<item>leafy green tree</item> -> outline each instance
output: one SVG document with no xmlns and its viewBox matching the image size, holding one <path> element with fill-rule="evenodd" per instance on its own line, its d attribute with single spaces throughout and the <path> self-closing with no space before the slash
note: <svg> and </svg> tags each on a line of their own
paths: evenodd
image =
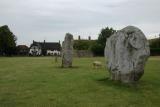
<svg viewBox="0 0 160 107">
<path fill-rule="evenodd" d="M 112 28 L 106 27 L 107 28 L 102 28 L 102 29 L 99 35 L 98 39 L 98 43 L 101 44 L 103 48 L 105 47 L 107 38 L 108 38 L 116 32 L 117 31 Z"/>
<path fill-rule="evenodd" d="M 149 40 L 150 48 L 151 55 L 160 55 L 160 38 L 157 38 Z"/>
<path fill-rule="evenodd" d="M 0 54 L 3 55 L 12 55 L 16 53 L 16 40 L 17 40 L 16 36 L 12 33 L 7 25 L 3 25 L 5 26 L 1 26 L 0 29 Z"/>
<path fill-rule="evenodd" d="M 104 50 L 103 46 L 96 41 L 95 40 L 94 45 L 93 43 L 90 49 L 94 54 L 94 56 L 103 56 L 104 54 Z"/>
<path fill-rule="evenodd" d="M 157 38 L 149 40 L 150 46 L 150 48 L 160 48 L 160 38 Z"/>
<path fill-rule="evenodd" d="M 117 31 L 112 28 L 106 27 L 107 28 L 102 28 L 102 29 L 98 37 L 98 39 L 96 43 L 93 44 L 95 45 L 92 45 L 91 49 L 94 54 L 99 56 L 103 56 L 104 54 L 104 49 L 106 44 L 106 40 Z"/>
</svg>

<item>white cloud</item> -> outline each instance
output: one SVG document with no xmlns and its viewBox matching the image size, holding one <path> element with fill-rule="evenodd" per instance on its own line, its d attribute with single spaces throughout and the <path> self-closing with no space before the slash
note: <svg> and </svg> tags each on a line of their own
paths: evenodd
<svg viewBox="0 0 160 107">
<path fill-rule="evenodd" d="M 47 41 L 57 41 L 61 40 L 62 41 L 66 32 L 70 32 L 76 35 L 75 38 L 79 35 L 82 35 L 83 38 L 87 38 L 90 34 L 92 38 L 96 38 L 99 32 L 102 27 L 108 26 L 112 27 L 116 29 L 120 29 L 128 25 L 134 25 L 139 27 L 143 30 L 146 35 L 156 34 L 160 32 L 160 18 L 159 20 L 160 14 L 160 6 L 159 8 L 160 0 L 25 0 L 27 1 L 21 0 L 0 0 L 0 15 L 1 13 L 0 21 L 0 25 L 7 24 L 16 35 L 17 35 L 19 44 L 25 44 L 29 45 L 33 40 L 43 41 L 43 39 L 47 39 Z"/>
</svg>

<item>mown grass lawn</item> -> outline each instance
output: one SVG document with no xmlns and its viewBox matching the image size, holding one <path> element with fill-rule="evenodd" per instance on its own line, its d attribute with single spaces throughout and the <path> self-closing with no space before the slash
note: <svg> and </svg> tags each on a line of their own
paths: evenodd
<svg viewBox="0 0 160 107">
<path fill-rule="evenodd" d="M 108 73 L 104 66 L 98 69 L 94 69 L 92 66 L 92 61 L 98 60 L 104 62 L 104 58 L 74 58 L 74 68 L 67 69 L 63 69 L 59 67 L 62 62 L 55 63 L 53 57 L 10 57 L 12 58 L 1 57 L 0 60 L 0 107 L 160 107 L 160 57 L 151 57 L 147 63 L 146 66 L 144 75 L 137 85 L 127 85 L 114 82 L 107 80 Z"/>
</svg>

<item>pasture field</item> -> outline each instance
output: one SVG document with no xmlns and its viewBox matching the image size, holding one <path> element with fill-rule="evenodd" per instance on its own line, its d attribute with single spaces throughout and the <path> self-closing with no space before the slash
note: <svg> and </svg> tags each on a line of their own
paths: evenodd
<svg viewBox="0 0 160 107">
<path fill-rule="evenodd" d="M 107 79 L 108 75 L 108 72 L 105 67 L 105 63 L 104 58 L 100 57 L 90 58 L 74 58 L 73 68 L 69 68 L 65 69 L 60 67 L 61 63 L 60 58 L 56 64 L 53 57 L 0 57 L 0 107 L 160 107 L 160 57 L 150 57 L 146 65 L 145 69 L 145 73 L 139 82 L 135 85 L 128 85 L 111 81 Z M 92 67 L 92 61 L 99 61 L 103 62 L 103 67 L 96 69 Z"/>
</svg>

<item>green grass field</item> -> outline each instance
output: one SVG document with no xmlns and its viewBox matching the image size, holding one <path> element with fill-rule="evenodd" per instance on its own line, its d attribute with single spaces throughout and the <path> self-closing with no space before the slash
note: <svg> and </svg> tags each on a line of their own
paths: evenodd
<svg viewBox="0 0 160 107">
<path fill-rule="evenodd" d="M 137 85 L 128 85 L 110 81 L 106 79 L 108 77 L 108 73 L 104 66 L 98 69 L 94 69 L 92 66 L 92 61 L 98 60 L 104 62 L 104 58 L 74 58 L 74 68 L 64 69 L 65 68 L 60 68 L 61 62 L 55 63 L 53 57 L 14 57 L 9 58 L 1 57 L 0 60 L 0 107 L 160 107 L 160 57 L 151 57 L 147 63 L 145 69 L 145 73 L 144 75 Z"/>
</svg>

